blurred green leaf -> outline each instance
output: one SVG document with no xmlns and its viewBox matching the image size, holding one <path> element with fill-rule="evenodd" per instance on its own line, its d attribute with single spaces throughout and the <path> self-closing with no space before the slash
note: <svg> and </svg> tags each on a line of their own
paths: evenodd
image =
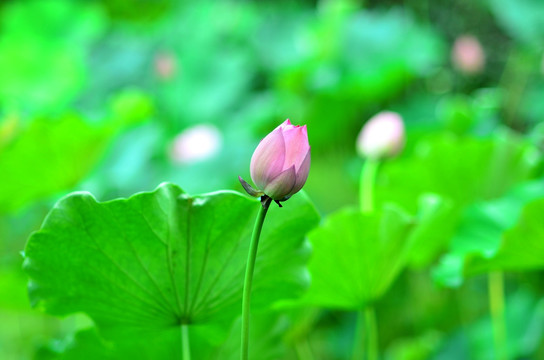
<svg viewBox="0 0 544 360">
<path fill-rule="evenodd" d="M 518 271 L 523 270 L 532 270 L 544 267 L 544 223 L 543 219 L 544 209 L 544 195 L 543 198 L 530 203 L 524 208 L 520 218 L 516 225 L 503 233 L 493 234 L 493 231 L 489 231 L 489 236 L 498 235 L 498 239 L 502 241 L 498 249 L 492 249 L 491 254 L 482 254 L 473 258 L 469 258 L 467 264 L 465 264 L 465 273 L 472 274 L 496 270 Z"/>
<path fill-rule="evenodd" d="M 441 234 L 438 238 L 448 239 L 454 232 L 456 222 L 454 206 L 451 200 L 442 198 L 436 195 L 428 194 L 423 194 L 419 200 L 419 207 L 417 217 L 417 225 L 412 236 L 413 245 L 409 259 L 409 266 L 416 268 L 423 268 L 429 265 L 436 258 L 437 254 L 445 250 L 445 243 L 437 240 L 437 234 Z"/>
<path fill-rule="evenodd" d="M 25 250 L 25 269 L 30 276 L 29 289 L 32 303 L 50 314 L 63 315 L 83 311 L 95 321 L 102 336 L 115 344 L 114 353 L 147 358 L 162 358 L 181 355 L 180 333 L 182 324 L 188 324 L 191 341 L 203 344 L 218 343 L 224 339 L 233 320 L 239 314 L 244 269 L 253 222 L 260 203 L 234 192 L 220 192 L 191 197 L 173 184 L 163 184 L 153 192 L 141 193 L 129 198 L 100 203 L 87 193 L 76 193 L 62 199 L 49 214 L 41 230 L 31 236 Z M 305 196 L 298 194 L 281 209 L 272 209 L 264 227 L 255 271 L 252 309 L 271 307 L 277 300 L 299 295 L 309 279 L 304 267 L 309 249 L 302 236 L 318 222 L 316 211 Z"/>
<path fill-rule="evenodd" d="M 479 252 L 480 254 L 489 256 L 495 252 L 500 244 L 501 238 L 504 232 L 514 226 L 517 222 L 523 209 L 524 205 L 536 199 L 544 197 L 544 184 L 540 181 L 536 181 L 523 184 L 515 188 L 504 196 L 498 199 L 486 202 L 477 202 L 466 208 L 454 239 L 451 244 L 453 252 L 460 253 Z"/>
<path fill-rule="evenodd" d="M 111 116 L 114 121 L 125 125 L 136 124 L 140 123 L 149 118 L 154 113 L 154 106 L 149 96 L 145 93 L 135 89 L 126 90 L 117 94 L 111 101 Z"/>
<path fill-rule="evenodd" d="M 4 266 L 0 266 L 0 308 L 4 310 L 8 309 L 13 310 L 26 311 L 28 308 L 28 301 L 24 287 L 22 286 L 26 280 L 24 276 L 21 272 Z M 20 263 L 16 264 L 20 266 Z"/>
<path fill-rule="evenodd" d="M 47 360 L 94 359 L 112 359 L 113 355 L 113 347 L 101 338 L 96 328 L 89 328 L 81 330 L 63 340 L 54 340 L 45 346 L 41 347 L 36 353 L 34 357 L 37 360 Z"/>
<path fill-rule="evenodd" d="M 518 41 L 527 43 L 531 45 L 540 46 L 544 40 L 544 2 L 537 0 L 488 0 L 491 9 L 497 20 L 498 24 L 502 26 L 508 33 Z"/>
<path fill-rule="evenodd" d="M 493 258 L 505 236 L 508 236 L 509 229 L 513 228 L 518 221 L 525 205 L 537 199 L 544 198 L 544 184 L 540 181 L 534 181 L 517 186 L 501 198 L 485 202 L 477 202 L 466 208 L 459 220 L 459 224 L 450 244 L 450 252 L 435 271 L 435 279 L 443 284 L 458 285 L 463 277 L 463 269 L 468 274 L 491 270 L 499 270 L 504 268 L 498 267 L 489 267 L 485 270 L 486 259 Z M 477 267 L 481 268 L 475 272 Z"/>
<path fill-rule="evenodd" d="M 87 174 L 96 163 L 103 152 L 110 137 L 113 133 L 113 128 L 92 126 L 76 115 L 65 115 L 56 119 L 39 118 L 33 121 L 25 128 L 19 121 L 7 140 L 0 139 L 0 169 L 5 172 L 0 189 L 0 213 L 13 212 L 31 201 L 42 198 L 74 186 Z"/>
<path fill-rule="evenodd" d="M 436 331 L 430 331 L 417 337 L 411 338 L 406 338 L 398 340 L 388 349 L 385 359 L 392 360 L 400 359 L 405 360 L 421 360 L 430 359 L 432 355 L 440 346 L 442 341 L 443 335 Z"/>
<path fill-rule="evenodd" d="M 15 104 L 21 108 L 35 110 L 54 109 L 58 106 L 64 106 L 74 99 L 83 88 L 86 77 L 85 57 L 88 51 L 88 47 L 105 28 L 103 14 L 95 4 L 61 0 L 53 2 L 34 1 L 14 1 L 3 8 L 0 14 L 0 23 L 2 27 L 0 38 L 0 72 L 2 79 L 0 83 L 0 105 Z"/>
<path fill-rule="evenodd" d="M 148 122 L 127 130 L 119 135 L 108 149 L 107 155 L 94 173 L 81 184 L 81 187 L 100 197 L 109 198 L 129 195 L 148 188 L 164 180 L 164 174 L 158 173 L 157 166 L 158 151 L 157 145 L 161 143 L 161 128 L 156 122 Z"/>
<path fill-rule="evenodd" d="M 544 302 L 540 294 L 529 291 L 525 288 L 521 288 L 507 297 L 505 307 L 505 319 L 507 331 L 507 343 L 508 357 L 514 359 L 528 359 L 539 358 L 531 356 L 542 342 L 544 332 Z M 494 347 L 489 345 L 493 343 L 493 331 L 491 318 L 488 314 L 467 325 L 461 330 L 454 333 L 444 342 L 444 346 L 436 353 L 433 359 L 456 360 L 460 358 L 483 359 L 495 359 Z"/>
<path fill-rule="evenodd" d="M 492 199 L 500 196 L 517 183 L 536 176 L 538 168 L 542 160 L 542 155 L 536 148 L 519 136 L 504 130 L 489 138 L 459 137 L 448 134 L 436 135 L 420 141 L 415 147 L 413 153 L 406 157 L 386 163 L 379 172 L 376 188 L 378 202 L 395 201 L 410 211 L 415 211 L 419 195 L 423 193 L 434 193 L 452 200 L 458 206 L 464 206 L 478 200 Z"/>
<path fill-rule="evenodd" d="M 444 124 L 446 128 L 458 135 L 465 134 L 474 126 L 475 118 L 475 111 L 471 102 L 471 98 L 467 96 L 459 94 L 453 94 L 455 95 L 445 96 L 441 101 L 437 109 L 438 117 Z"/>
<path fill-rule="evenodd" d="M 451 204 L 444 207 L 435 215 L 437 219 L 433 231 L 427 232 L 425 256 L 419 259 L 419 265 L 425 265 L 443 251 L 452 238 L 460 221 L 465 207 L 474 202 L 492 199 L 499 197 L 515 184 L 537 175 L 542 156 L 536 148 L 521 138 L 504 130 L 491 138 L 456 137 L 450 134 L 445 134 L 421 139 L 413 148 L 413 152 L 406 157 L 385 163 L 378 174 L 376 186 L 376 195 L 378 203 L 395 202 L 412 213 L 416 213 L 420 195 L 429 192 L 436 194 Z M 421 248 L 425 247 L 422 241 Z M 413 265 L 418 263 L 415 259 Z"/>
<path fill-rule="evenodd" d="M 381 211 L 370 214 L 363 214 L 358 211 L 349 209 L 339 211 L 329 216 L 323 225 L 309 234 L 309 238 L 314 248 L 314 252 L 308 267 L 312 276 L 312 285 L 302 301 L 321 306 L 354 310 L 362 309 L 366 304 L 375 300 L 384 294 L 406 262 L 411 246 L 409 238 L 413 223 L 412 218 L 394 206 L 384 206 Z"/>
</svg>

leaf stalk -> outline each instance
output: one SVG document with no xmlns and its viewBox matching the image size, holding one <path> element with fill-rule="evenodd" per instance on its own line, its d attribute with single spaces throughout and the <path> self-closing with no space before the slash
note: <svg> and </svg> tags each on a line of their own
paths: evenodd
<svg viewBox="0 0 544 360">
<path fill-rule="evenodd" d="M 504 281 L 503 272 L 497 271 L 488 273 L 489 298 L 494 340 L 496 360 L 508 360 L 508 355 L 506 347 L 507 345 L 507 336 L 505 320 Z"/>
<path fill-rule="evenodd" d="M 185 360 L 191 360 L 190 350 L 189 333 L 189 329 L 187 324 L 182 324 L 181 326 L 182 346 L 182 359 Z"/>
</svg>

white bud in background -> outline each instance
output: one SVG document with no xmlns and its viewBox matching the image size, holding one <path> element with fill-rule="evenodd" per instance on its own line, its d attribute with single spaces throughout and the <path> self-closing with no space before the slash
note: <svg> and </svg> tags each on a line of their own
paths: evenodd
<svg viewBox="0 0 544 360">
<path fill-rule="evenodd" d="M 404 146 L 405 140 L 405 130 L 403 121 L 401 116 L 397 113 L 389 111 L 384 111 L 377 114 L 369 120 L 363 127 L 358 136 L 356 145 L 358 153 L 365 158 L 376 159 L 380 159 L 394 156 L 398 154 Z"/>
<path fill-rule="evenodd" d="M 177 163 L 184 164 L 194 163 L 200 161 L 210 158 L 219 152 L 222 144 L 222 134 L 216 127 L 210 124 L 200 124 L 187 129 L 175 137 L 172 146 L 170 154 L 173 161 Z"/>
<path fill-rule="evenodd" d="M 464 35 L 466 36 L 461 36 L 456 39 L 452 49 L 452 61 L 455 67 L 462 72 L 468 74 L 473 74 L 481 72 L 485 65 L 485 53 L 478 39 L 470 35 Z"/>
</svg>

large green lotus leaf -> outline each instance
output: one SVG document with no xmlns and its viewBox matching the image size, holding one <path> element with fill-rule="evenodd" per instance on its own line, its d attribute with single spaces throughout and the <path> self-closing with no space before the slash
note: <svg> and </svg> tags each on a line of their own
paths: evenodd
<svg viewBox="0 0 544 360">
<path fill-rule="evenodd" d="M 528 204 L 524 207 L 520 218 L 515 226 L 501 234 L 498 240 L 502 240 L 499 248 L 494 250 L 491 256 L 484 254 L 479 254 L 469 258 L 465 264 L 465 271 L 468 275 L 472 274 L 497 270 L 501 270 L 514 271 L 539 269 L 544 267 L 544 197 Z"/>
<path fill-rule="evenodd" d="M 170 358 L 181 354 L 181 324 L 188 324 L 191 343 L 218 343 L 224 339 L 233 320 L 240 312 L 243 277 L 251 232 L 260 203 L 235 192 L 224 191 L 191 197 L 173 184 L 164 184 L 152 192 L 140 193 L 127 198 L 98 203 L 89 193 L 76 193 L 62 199 L 49 214 L 40 230 L 32 235 L 25 250 L 24 268 L 30 277 L 29 292 L 32 304 L 51 314 L 65 315 L 77 312 L 87 313 L 97 325 L 102 336 L 115 344 L 115 353 L 145 358 Z M 305 266 L 309 251 L 303 235 L 319 221 L 316 211 L 304 194 L 299 194 L 285 204 L 284 209 L 271 208 L 264 226 L 255 271 L 252 304 L 254 310 L 270 306 L 280 299 L 299 296 L 309 279 Z"/>
<path fill-rule="evenodd" d="M 367 215 L 353 209 L 344 209 L 330 215 L 321 226 L 310 233 L 309 237 L 314 250 L 309 265 L 309 269 L 312 276 L 312 285 L 302 302 L 329 307 L 356 310 L 377 299 L 386 291 L 407 260 L 411 246 L 410 235 L 412 228 L 412 218 L 394 206 L 385 206 L 380 210 Z"/>
</svg>

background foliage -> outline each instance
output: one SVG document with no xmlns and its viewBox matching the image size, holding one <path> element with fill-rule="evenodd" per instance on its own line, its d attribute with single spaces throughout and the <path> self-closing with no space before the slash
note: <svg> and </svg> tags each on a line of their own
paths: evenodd
<svg viewBox="0 0 544 360">
<path fill-rule="evenodd" d="M 252 347 L 265 359 L 349 359 L 355 328 L 357 307 L 372 301 L 378 320 L 380 354 L 382 359 L 495 359 L 487 293 L 487 272 L 505 271 L 507 350 L 511 358 L 544 358 L 543 210 L 544 84 L 544 3 L 536 0 L 298 1 L 181 1 L 107 0 L 77 1 L 3 0 L 0 7 L 0 358 L 10 359 L 106 357 L 115 355 L 89 311 L 59 318 L 31 308 L 21 254 L 30 235 L 39 229 L 53 204 L 72 191 L 86 190 L 101 202 L 151 191 L 164 181 L 176 184 L 191 196 L 221 189 L 241 191 L 237 175 L 249 179 L 249 160 L 258 140 L 285 118 L 308 125 L 313 164 L 304 194 L 285 203 L 285 216 L 306 205 L 308 230 L 318 222 L 309 198 L 324 220 L 307 236 L 314 249 L 308 267 L 316 280 L 302 296 L 256 315 Z M 358 178 L 363 162 L 355 153 L 355 140 L 363 123 L 380 110 L 392 110 L 402 114 L 407 126 L 407 146 L 401 155 L 380 165 L 376 186 L 376 213 L 364 216 L 357 212 Z M 465 34 L 477 38 L 483 50 L 485 64 L 477 72 L 466 71 L 453 60 L 454 41 Z M 236 358 L 239 325 L 233 318 L 213 347 L 193 346 L 196 358 Z M 353 278 L 375 286 L 354 288 L 344 277 L 330 287 L 319 281 L 342 274 L 342 266 Z M 352 263 L 367 261 L 384 276 L 365 278 Z M 379 224 L 386 220 L 394 224 L 392 242 L 380 242 Z M 373 242 L 358 244 L 356 234 L 363 233 Z M 63 264 L 70 256 L 59 253 L 56 261 Z M 44 226 L 55 221 L 51 214 Z"/>
</svg>

